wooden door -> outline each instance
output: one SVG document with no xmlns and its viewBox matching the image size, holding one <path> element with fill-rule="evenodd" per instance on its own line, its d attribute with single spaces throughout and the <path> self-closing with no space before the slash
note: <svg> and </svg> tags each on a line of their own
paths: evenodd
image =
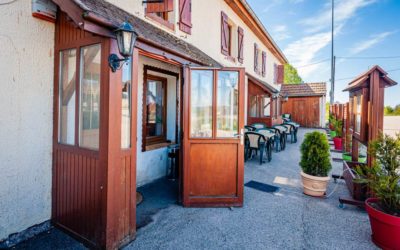
<svg viewBox="0 0 400 250">
<path fill-rule="evenodd" d="M 302 124 L 302 126 L 308 127 L 309 125 L 307 121 L 307 115 L 305 111 L 305 101 L 303 100 L 296 100 L 298 101 L 294 101 L 294 106 L 293 104 L 294 110 L 293 108 L 293 113 L 296 114 L 298 120 L 294 120 L 297 122 L 301 124 Z"/>
<path fill-rule="evenodd" d="M 242 206 L 243 200 L 244 156 L 243 134 L 244 120 L 244 69 L 240 68 L 209 69 L 204 68 L 185 68 L 184 73 L 183 134 L 183 189 L 182 198 L 184 206 L 210 207 L 237 206 Z"/>
</svg>

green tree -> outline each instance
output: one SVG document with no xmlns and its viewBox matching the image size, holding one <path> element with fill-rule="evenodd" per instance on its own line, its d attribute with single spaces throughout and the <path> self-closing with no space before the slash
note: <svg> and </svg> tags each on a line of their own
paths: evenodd
<svg viewBox="0 0 400 250">
<path fill-rule="evenodd" d="M 384 115 L 387 116 L 400 116 L 400 103 L 398 106 L 397 104 L 394 108 L 390 106 L 386 106 L 384 109 Z"/>
<path fill-rule="evenodd" d="M 284 67 L 284 84 L 299 84 L 303 82 L 302 78 L 298 75 L 297 69 L 293 67 L 293 66 L 289 64 L 285 64 Z"/>
<path fill-rule="evenodd" d="M 392 115 L 394 110 L 391 106 L 386 106 L 384 109 L 384 115 Z"/>
</svg>

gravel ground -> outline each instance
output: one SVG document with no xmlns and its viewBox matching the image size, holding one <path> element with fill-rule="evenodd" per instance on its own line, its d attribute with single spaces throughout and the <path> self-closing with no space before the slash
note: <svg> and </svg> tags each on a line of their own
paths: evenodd
<svg viewBox="0 0 400 250">
<path fill-rule="evenodd" d="M 173 205 L 161 211 L 153 217 L 153 222 L 138 231 L 136 240 L 124 249 L 270 249 L 377 249 L 370 240 L 370 228 L 367 213 L 357 208 L 348 205 L 343 209 L 338 208 L 338 196 L 349 196 L 345 183 L 340 180 L 337 185 L 331 179 L 328 190 L 328 194 L 336 188 L 336 192 L 326 199 L 312 198 L 302 194 L 298 163 L 300 158 L 299 148 L 305 133 L 311 131 L 307 129 L 299 129 L 299 143 L 288 145 L 285 151 L 273 154 L 272 162 L 259 165 L 257 157 L 246 163 L 245 172 L 245 182 L 252 180 L 275 185 L 280 187 L 280 191 L 274 194 L 262 192 L 245 186 L 244 193 L 244 206 L 240 208 L 184 208 L 177 205 Z M 333 173 L 341 173 L 342 163 L 333 161 Z M 332 157 L 341 157 L 336 153 L 332 153 Z"/>
</svg>

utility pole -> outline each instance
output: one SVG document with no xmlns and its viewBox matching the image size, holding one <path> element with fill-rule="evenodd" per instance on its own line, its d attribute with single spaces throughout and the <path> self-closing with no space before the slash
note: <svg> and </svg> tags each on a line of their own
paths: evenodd
<svg viewBox="0 0 400 250">
<path fill-rule="evenodd" d="M 332 0 L 332 21 L 331 40 L 331 84 L 330 99 L 330 103 L 331 105 L 334 104 L 334 98 L 335 80 L 335 66 L 334 47 L 334 0 Z"/>
</svg>

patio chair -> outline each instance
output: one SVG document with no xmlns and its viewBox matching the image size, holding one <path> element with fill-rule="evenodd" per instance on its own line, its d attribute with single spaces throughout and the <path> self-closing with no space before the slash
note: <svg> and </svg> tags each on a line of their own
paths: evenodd
<svg viewBox="0 0 400 250">
<path fill-rule="evenodd" d="M 294 137 L 294 141 L 296 144 L 297 140 L 297 135 L 298 129 L 300 126 L 301 125 L 295 122 L 291 121 L 290 122 L 286 122 L 283 124 L 287 124 L 291 125 L 294 133 L 293 132 Z"/>
<path fill-rule="evenodd" d="M 283 114 L 282 115 L 282 119 L 286 122 L 290 122 L 291 120 L 291 114 L 287 113 Z"/>
<path fill-rule="evenodd" d="M 263 154 L 265 150 L 267 140 L 265 138 L 262 134 L 255 132 L 246 132 L 245 135 L 245 160 L 247 160 L 252 156 L 253 152 L 257 153 L 258 151 L 260 154 L 260 165 L 262 165 L 263 161 Z"/>
<path fill-rule="evenodd" d="M 255 123 L 250 126 L 257 128 L 256 129 L 266 128 L 267 126 L 263 123 Z"/>
<path fill-rule="evenodd" d="M 276 136 L 275 131 L 272 130 L 267 128 L 263 128 L 261 129 L 257 129 L 256 132 L 261 134 L 265 137 L 266 141 L 265 150 L 267 155 L 267 159 L 269 163 L 270 162 L 272 158 L 272 150 L 275 142 L 275 138 Z"/>
<path fill-rule="evenodd" d="M 272 146 L 275 147 L 275 152 L 280 152 L 281 150 L 281 133 L 279 129 L 273 127 L 269 127 L 266 129 L 268 129 L 272 132 L 270 133 L 274 133 L 275 135 L 273 139 L 274 143 Z"/>
<path fill-rule="evenodd" d="M 291 135 L 289 136 L 291 137 L 290 141 L 291 143 L 295 143 L 295 129 L 294 125 L 288 123 L 284 123 L 280 125 L 283 126 L 287 128 L 286 134 L 286 138 L 287 140 L 287 136 Z"/>
<path fill-rule="evenodd" d="M 254 131 L 257 129 L 254 127 L 249 125 L 245 125 L 244 128 L 245 131 L 243 132 L 247 132 Z"/>
<path fill-rule="evenodd" d="M 274 125 L 272 128 L 276 129 L 279 133 L 279 137 L 280 151 L 285 150 L 287 137 L 286 131 L 287 133 L 287 127 L 280 125 Z"/>
</svg>

